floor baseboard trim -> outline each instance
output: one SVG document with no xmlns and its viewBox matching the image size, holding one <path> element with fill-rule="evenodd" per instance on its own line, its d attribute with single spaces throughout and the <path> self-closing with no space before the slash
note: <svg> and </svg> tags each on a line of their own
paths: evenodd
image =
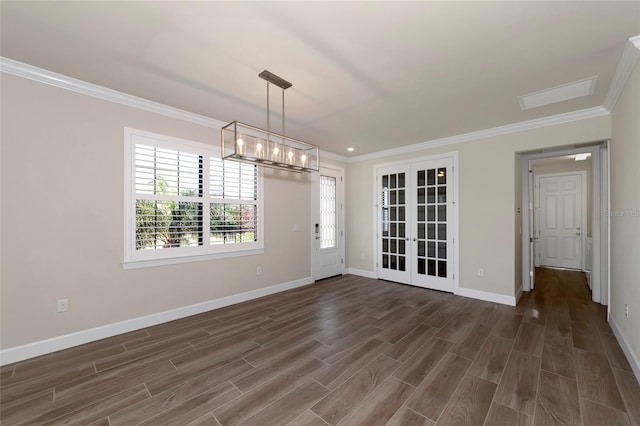
<svg viewBox="0 0 640 426">
<path fill-rule="evenodd" d="M 475 299 L 497 303 L 512 306 L 516 306 L 516 300 L 515 296 L 510 296 L 499 294 L 478 290 L 466 288 L 459 288 L 455 294 L 458 295 Z"/>
<path fill-rule="evenodd" d="M 6 365 L 80 345 L 159 324 L 206 312 L 212 310 L 243 302 L 307 285 L 312 284 L 314 280 L 310 277 L 300 279 L 275 285 L 187 306 L 115 323 L 60 336 L 7 349 L 0 351 L 0 365 Z"/>
<path fill-rule="evenodd" d="M 523 292 L 523 288 L 522 283 L 517 290 L 516 292 L 515 299 L 515 305 L 513 306 L 517 305 L 517 304 L 521 297 Z"/>
<path fill-rule="evenodd" d="M 620 330 L 612 315 L 609 315 L 608 321 L 620 346 L 622 349 L 630 365 L 637 380 L 640 382 L 640 361 L 636 355 L 632 350 L 628 342 Z"/>
<path fill-rule="evenodd" d="M 346 272 L 353 275 L 360 276 L 373 279 L 377 279 L 378 278 L 375 273 L 376 272 L 369 271 L 353 268 L 347 268 Z"/>
</svg>

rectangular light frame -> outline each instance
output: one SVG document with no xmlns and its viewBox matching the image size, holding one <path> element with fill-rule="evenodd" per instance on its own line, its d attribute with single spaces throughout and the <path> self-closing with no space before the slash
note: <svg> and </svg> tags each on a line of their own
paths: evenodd
<svg viewBox="0 0 640 426">
<path fill-rule="evenodd" d="M 223 160 L 230 160 L 285 170 L 302 173 L 319 171 L 319 151 L 318 147 L 284 135 L 262 129 L 238 121 L 234 121 L 221 128 L 221 144 Z"/>
</svg>

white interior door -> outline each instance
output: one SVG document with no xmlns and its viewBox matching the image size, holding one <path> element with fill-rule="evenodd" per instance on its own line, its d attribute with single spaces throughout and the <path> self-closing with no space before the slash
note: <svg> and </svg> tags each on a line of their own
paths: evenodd
<svg viewBox="0 0 640 426">
<path fill-rule="evenodd" d="M 537 248 L 539 260 L 538 265 L 575 269 L 582 269 L 583 207 L 584 173 L 569 174 L 542 175 L 536 176 L 539 202 L 538 215 L 538 233 Z"/>
<path fill-rule="evenodd" d="M 452 162 L 450 158 L 419 162 L 411 164 L 412 212 L 412 244 L 411 281 L 413 285 L 449 292 L 454 291 L 453 268 L 453 207 Z"/>
<path fill-rule="evenodd" d="M 449 292 L 454 292 L 454 252 L 453 247 L 454 221 L 453 161 L 450 157 L 431 160 L 417 161 L 413 163 L 377 168 L 377 262 L 378 278 Z"/>
<path fill-rule="evenodd" d="M 343 249 L 344 245 L 343 218 L 343 180 L 342 171 L 321 167 L 319 173 L 313 175 L 312 190 L 312 233 L 313 255 L 313 280 L 318 280 L 342 274 L 344 261 Z"/>
<path fill-rule="evenodd" d="M 407 284 L 411 284 L 411 276 L 409 264 L 411 258 L 410 247 L 409 226 L 411 214 L 408 207 L 410 169 L 410 165 L 402 165 L 380 168 L 378 169 L 377 178 L 377 217 L 378 229 L 377 233 L 378 257 L 377 261 L 379 278 Z"/>
</svg>

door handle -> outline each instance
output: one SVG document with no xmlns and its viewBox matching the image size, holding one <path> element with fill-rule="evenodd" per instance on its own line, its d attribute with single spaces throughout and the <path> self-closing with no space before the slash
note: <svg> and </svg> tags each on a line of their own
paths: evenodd
<svg viewBox="0 0 640 426">
<path fill-rule="evenodd" d="M 416 240 L 417 242 L 417 238 L 413 238 L 414 243 Z"/>
<path fill-rule="evenodd" d="M 405 238 L 406 241 L 410 241 L 410 238 L 408 237 Z"/>
<path fill-rule="evenodd" d="M 580 232 L 576 232 L 576 236 L 580 236 L 582 234 Z"/>
</svg>

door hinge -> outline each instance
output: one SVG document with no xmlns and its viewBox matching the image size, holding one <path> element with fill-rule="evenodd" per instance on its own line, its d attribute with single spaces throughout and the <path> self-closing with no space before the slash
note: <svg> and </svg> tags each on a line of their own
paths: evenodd
<svg viewBox="0 0 640 426">
<path fill-rule="evenodd" d="M 341 231 L 341 236 L 344 236 L 343 231 Z"/>
<path fill-rule="evenodd" d="M 341 264 L 344 264 L 344 259 L 341 259 Z"/>
<path fill-rule="evenodd" d="M 530 271 L 529 274 L 532 278 L 533 276 L 533 271 Z"/>
</svg>

